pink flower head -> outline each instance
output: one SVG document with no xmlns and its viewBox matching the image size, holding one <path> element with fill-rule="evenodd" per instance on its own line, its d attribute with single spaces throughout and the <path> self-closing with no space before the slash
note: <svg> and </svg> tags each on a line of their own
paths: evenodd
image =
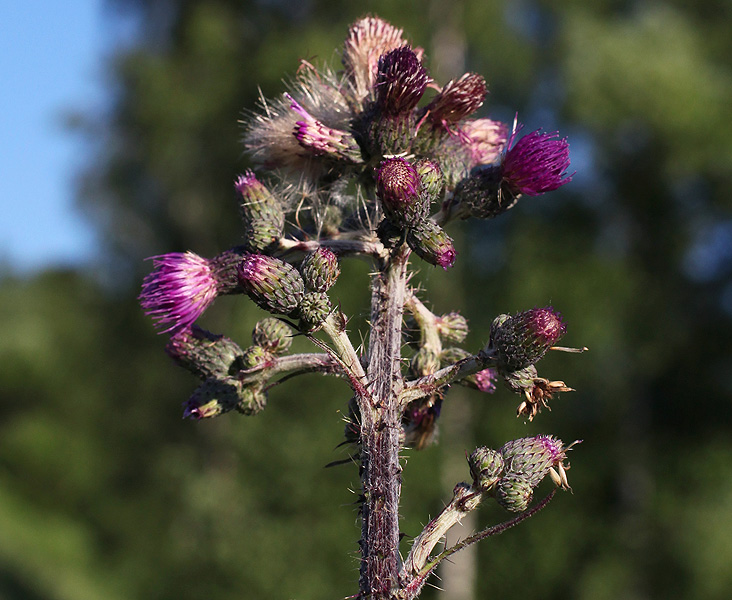
<svg viewBox="0 0 732 600">
<path fill-rule="evenodd" d="M 144 311 L 156 321 L 156 327 L 162 331 L 176 333 L 192 325 L 215 299 L 218 293 L 218 284 L 209 260 L 189 251 L 184 253 L 171 253 L 152 257 L 154 268 L 144 279 L 141 292 L 138 298 Z"/>
<path fill-rule="evenodd" d="M 502 163 L 502 179 L 513 193 L 534 196 L 557 189 L 571 180 L 573 175 L 566 175 L 570 164 L 569 145 L 566 138 L 558 139 L 558 133 L 542 133 L 538 130 L 524 136 L 514 143 L 516 135 L 522 126 L 515 128 L 506 145 L 507 150 L 504 155 Z"/>
<path fill-rule="evenodd" d="M 475 381 L 479 391 L 487 393 L 491 393 L 495 392 L 496 388 L 495 382 L 498 376 L 498 374 L 496 370 L 492 368 L 486 368 L 475 374 Z"/>
</svg>

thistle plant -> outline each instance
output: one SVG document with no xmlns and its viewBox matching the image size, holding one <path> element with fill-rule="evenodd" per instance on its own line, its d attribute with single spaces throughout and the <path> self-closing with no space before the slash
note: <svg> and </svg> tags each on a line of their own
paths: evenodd
<svg viewBox="0 0 732 600">
<path fill-rule="evenodd" d="M 344 400 L 346 442 L 351 444 L 360 475 L 360 575 L 356 597 L 366 600 L 408 600 L 416 598 L 440 562 L 466 546 L 499 533 L 528 518 L 548 504 L 555 492 L 532 504 L 536 487 L 548 475 L 560 489 L 568 490 L 566 452 L 573 446 L 549 435 L 535 435 L 516 440 L 498 440 L 468 452 L 465 481 L 456 484 L 451 500 L 417 537 L 400 545 L 399 508 L 403 450 L 419 450 L 433 442 L 441 411 L 450 410 L 449 387 L 460 383 L 491 394 L 502 383 L 519 397 L 517 414 L 530 423 L 558 392 L 573 391 L 562 382 L 539 377 L 537 365 L 549 350 L 570 350 L 556 345 L 567 329 L 562 316 L 551 306 L 496 316 L 483 348 L 463 348 L 469 322 L 457 312 L 434 314 L 411 282 L 412 269 L 451 268 L 461 256 L 447 230 L 457 219 L 493 219 L 513 207 L 520 198 L 552 191 L 571 181 L 567 140 L 539 130 L 520 137 L 522 126 L 473 116 L 484 103 L 488 87 L 481 76 L 471 72 L 441 86 L 428 75 L 422 49 L 412 46 L 399 29 L 376 17 L 365 17 L 349 27 L 339 71 L 304 64 L 284 94 L 263 103 L 247 120 L 244 145 L 256 167 L 234 178 L 234 191 L 242 221 L 243 243 L 209 259 L 189 251 L 153 257 L 153 270 L 144 280 L 139 302 L 161 331 L 170 334 L 167 354 L 202 381 L 184 405 L 184 417 L 194 419 L 221 417 L 230 411 L 252 416 L 266 408 L 268 386 L 282 379 L 313 372 L 330 374 L 347 380 L 352 395 Z M 371 261 L 371 308 L 365 350 L 358 350 L 334 289 L 343 261 L 356 257 Z M 195 322 L 218 296 L 226 294 L 244 295 L 269 315 L 256 323 L 249 346 L 201 329 Z M 493 501 L 513 515 L 506 521 L 473 534 L 451 547 L 439 546 L 447 530 L 482 503 Z M 289 353 L 294 335 L 304 336 L 314 344 L 312 353 Z"/>
</svg>

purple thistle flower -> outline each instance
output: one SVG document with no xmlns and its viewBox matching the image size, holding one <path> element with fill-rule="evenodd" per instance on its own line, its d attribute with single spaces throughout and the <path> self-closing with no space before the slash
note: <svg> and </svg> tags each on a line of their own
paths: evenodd
<svg viewBox="0 0 732 600">
<path fill-rule="evenodd" d="M 387 158 L 382 162 L 376 175 L 377 190 L 382 206 L 388 215 L 404 216 L 408 207 L 418 201 L 419 197 L 421 182 L 418 172 L 408 161 L 401 157 Z"/>
<path fill-rule="evenodd" d="M 573 174 L 568 176 L 566 172 L 570 164 L 568 143 L 566 138 L 558 139 L 558 133 L 542 133 L 538 130 L 524 136 L 514 144 L 515 137 L 521 126 L 514 130 L 506 144 L 506 150 L 501 167 L 503 180 L 512 193 L 534 196 L 557 189 L 572 180 Z"/>
<path fill-rule="evenodd" d="M 379 60 L 376 87 L 377 104 L 386 113 L 394 116 L 406 113 L 414 109 L 421 98 L 430 79 L 417 54 L 407 45 L 384 54 Z"/>
<path fill-rule="evenodd" d="M 493 393 L 496 389 L 495 381 L 497 380 L 498 374 L 496 370 L 492 368 L 487 368 L 475 373 L 475 379 L 476 385 L 479 391 L 487 393 Z"/>
<path fill-rule="evenodd" d="M 162 331 L 176 333 L 192 325 L 208 307 L 218 295 L 218 284 L 211 261 L 190 251 L 185 253 L 171 253 L 152 257 L 154 268 L 144 279 L 141 292 L 138 298 L 144 311 L 156 321 L 155 326 Z"/>
</svg>

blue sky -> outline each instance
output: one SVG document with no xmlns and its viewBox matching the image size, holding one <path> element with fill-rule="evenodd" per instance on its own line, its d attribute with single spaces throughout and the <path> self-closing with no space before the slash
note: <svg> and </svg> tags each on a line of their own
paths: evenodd
<svg viewBox="0 0 732 600">
<path fill-rule="evenodd" d="M 8 269 L 17 273 L 32 273 L 48 266 L 79 265 L 88 261 L 95 251 L 96 243 L 92 229 L 74 206 L 73 191 L 74 179 L 84 161 L 84 144 L 64 127 L 64 114 L 72 110 L 98 111 L 104 108 L 103 71 L 103 55 L 112 47 L 108 40 L 111 27 L 103 19 L 102 0 L 0 0 L 0 79 L 2 86 L 0 97 L 0 188 L 2 211 L 0 219 L 0 272 Z"/>
</svg>

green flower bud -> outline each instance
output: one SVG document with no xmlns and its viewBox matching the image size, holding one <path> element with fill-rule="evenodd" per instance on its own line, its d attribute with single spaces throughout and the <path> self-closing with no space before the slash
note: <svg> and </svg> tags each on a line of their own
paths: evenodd
<svg viewBox="0 0 732 600">
<path fill-rule="evenodd" d="M 534 386 L 534 381 L 538 376 L 537 370 L 535 365 L 529 365 L 528 367 L 507 373 L 501 373 L 508 388 L 514 393 L 523 394 L 526 390 L 530 390 Z"/>
<path fill-rule="evenodd" d="M 267 399 L 267 395 L 260 386 L 254 385 L 249 385 L 242 388 L 239 397 L 239 401 L 235 409 L 242 414 L 249 416 L 254 415 L 262 411 L 266 405 Z"/>
<path fill-rule="evenodd" d="M 176 363 L 202 379 L 206 379 L 210 377 L 226 377 L 236 370 L 236 366 L 243 353 L 242 349 L 233 341 L 222 335 L 215 335 L 195 325 L 175 334 L 171 337 L 165 349 L 168 354 Z"/>
<path fill-rule="evenodd" d="M 284 354 L 290 347 L 292 343 L 292 330 L 289 325 L 274 317 L 269 317 L 259 321 L 255 326 L 252 335 L 253 344 L 262 347 L 269 352 L 273 354 Z"/>
<path fill-rule="evenodd" d="M 311 331 L 318 328 L 325 320 L 329 315 L 332 309 L 331 303 L 326 293 L 322 292 L 309 292 L 304 295 L 300 308 L 301 328 L 307 331 Z"/>
<path fill-rule="evenodd" d="M 261 182 L 257 180 L 253 172 L 248 171 L 237 179 L 235 186 L 239 199 L 240 212 L 244 226 L 244 239 L 247 250 L 254 252 L 263 252 L 274 246 L 282 235 L 284 228 L 284 213 L 278 201 L 266 187 Z"/>
<path fill-rule="evenodd" d="M 445 314 L 438 318 L 436 324 L 439 335 L 445 341 L 460 343 L 465 339 L 469 331 L 467 319 L 463 316 L 455 312 Z"/>
<path fill-rule="evenodd" d="M 277 258 L 264 255 L 253 254 L 246 257 L 239 266 L 239 281 L 245 292 L 262 308 L 274 314 L 288 315 L 296 311 L 304 295 L 304 283 L 298 271 L 291 265 Z"/>
<path fill-rule="evenodd" d="M 483 491 L 487 491 L 491 489 L 504 472 L 504 459 L 500 452 L 484 447 L 480 447 L 475 449 L 468 459 L 470 470 L 474 480 L 474 484 Z"/>
<path fill-rule="evenodd" d="M 307 288 L 316 292 L 326 292 L 336 281 L 340 273 L 340 267 L 337 256 L 329 249 L 325 247 L 321 247 L 316 250 L 305 257 L 301 265 L 300 270 L 302 277 Z"/>
<path fill-rule="evenodd" d="M 410 369 L 415 376 L 419 377 L 433 373 L 439 369 L 440 365 L 440 357 L 435 351 L 427 347 L 422 347 L 412 358 L 410 365 Z"/>
<path fill-rule="evenodd" d="M 271 359 L 271 355 L 264 347 L 257 345 L 253 345 L 245 350 L 241 361 L 243 369 L 255 368 L 264 364 Z"/>
<path fill-rule="evenodd" d="M 440 361 L 443 366 L 451 365 L 466 358 L 473 356 L 473 354 L 463 348 L 457 347 L 451 347 L 442 351 L 440 355 Z"/>
<path fill-rule="evenodd" d="M 441 197 L 445 184 L 445 179 L 440 164 L 430 159 L 422 158 L 414 162 L 414 167 L 420 178 L 422 193 L 426 200 L 426 208 L 429 209 L 430 203 L 437 200 Z"/>
<path fill-rule="evenodd" d="M 411 249 L 421 258 L 430 264 L 440 266 L 446 269 L 454 264 L 456 253 L 452 240 L 440 226 L 430 219 L 423 219 L 407 231 L 407 242 Z"/>
<path fill-rule="evenodd" d="M 494 493 L 497 502 L 504 508 L 512 512 L 522 512 L 527 509 L 533 496 L 533 486 L 520 475 L 510 473 L 496 482 Z"/>
</svg>

